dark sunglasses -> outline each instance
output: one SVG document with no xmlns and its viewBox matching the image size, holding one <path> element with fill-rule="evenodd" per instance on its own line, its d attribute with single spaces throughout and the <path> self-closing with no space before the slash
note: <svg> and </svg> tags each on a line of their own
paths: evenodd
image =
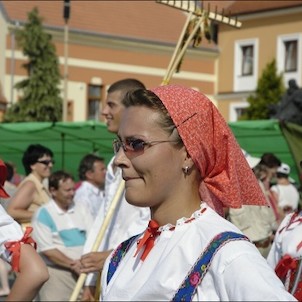
<svg viewBox="0 0 302 302">
<path fill-rule="evenodd" d="M 128 139 L 124 142 L 123 143 L 120 139 L 116 139 L 113 141 L 113 145 L 114 153 L 117 154 L 121 147 L 123 148 L 124 152 L 141 153 L 147 148 L 145 147 L 150 147 L 156 144 L 168 142 L 176 142 L 171 140 L 151 141 L 144 141 L 141 139 Z"/>
<path fill-rule="evenodd" d="M 47 166 L 50 164 L 54 165 L 55 163 L 55 161 L 53 160 L 40 160 L 36 162 L 39 163 L 43 164 Z"/>
</svg>

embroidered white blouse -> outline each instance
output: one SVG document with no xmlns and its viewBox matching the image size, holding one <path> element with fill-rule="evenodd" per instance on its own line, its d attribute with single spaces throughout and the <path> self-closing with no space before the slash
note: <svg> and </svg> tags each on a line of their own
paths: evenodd
<svg viewBox="0 0 302 302">
<path fill-rule="evenodd" d="M 274 241 L 269 254 L 267 258 L 269 265 L 274 269 L 283 255 L 288 254 L 294 258 L 298 258 L 302 257 L 302 211 L 298 214 L 289 226 L 289 223 L 294 213 L 291 213 L 285 216 L 278 229 L 275 235 Z"/>
<path fill-rule="evenodd" d="M 196 261 L 212 239 L 219 233 L 228 231 L 242 234 L 238 228 L 220 216 L 205 204 L 201 204 L 202 209 L 195 212 L 188 223 L 186 218 L 179 219 L 174 230 L 168 225 L 160 228 L 161 233 L 156 239 L 154 245 L 144 262 L 140 260 L 141 250 L 135 258 L 137 243 L 133 244 L 121 262 L 108 285 L 106 281 L 110 257 L 106 260 L 101 279 L 102 292 L 101 301 L 170 301 Z M 193 297 L 193 301 L 296 301 L 296 299 L 285 290 L 282 283 L 253 244 L 245 240 L 234 240 L 221 247 L 214 257 L 209 269 Z"/>
<path fill-rule="evenodd" d="M 4 245 L 6 241 L 15 241 L 20 240 L 23 236 L 24 235 L 22 230 L 20 226 L 12 217 L 8 215 L 2 206 L 0 204 L 0 257 L 7 262 L 11 262 L 11 256 L 9 252 L 6 249 Z"/>
</svg>

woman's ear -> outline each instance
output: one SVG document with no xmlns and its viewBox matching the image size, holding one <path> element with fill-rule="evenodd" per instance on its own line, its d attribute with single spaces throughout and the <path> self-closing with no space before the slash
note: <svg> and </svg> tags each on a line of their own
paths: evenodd
<svg viewBox="0 0 302 302">
<path fill-rule="evenodd" d="M 193 169 L 191 169 L 195 166 L 194 165 L 193 161 L 191 157 L 187 151 L 188 150 L 184 149 L 184 158 L 182 166 L 182 170 L 184 174 L 185 177 L 191 174 Z"/>
<path fill-rule="evenodd" d="M 185 152 L 184 166 L 186 166 L 190 168 L 191 169 L 194 165 L 194 163 L 190 155 L 186 149 L 184 150 Z"/>
</svg>

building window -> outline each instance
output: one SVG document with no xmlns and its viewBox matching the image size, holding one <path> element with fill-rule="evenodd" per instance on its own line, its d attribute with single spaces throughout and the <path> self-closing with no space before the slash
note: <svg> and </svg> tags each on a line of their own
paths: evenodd
<svg viewBox="0 0 302 302">
<path fill-rule="evenodd" d="M 277 41 L 277 51 L 276 55 L 277 61 L 277 67 L 278 73 L 283 73 L 284 84 L 287 86 L 288 81 L 292 79 L 296 80 L 297 83 L 300 87 L 301 83 L 302 70 L 301 66 L 302 58 L 302 33 L 291 33 L 293 34 L 282 35 L 278 36 Z"/>
<path fill-rule="evenodd" d="M 249 103 L 245 100 L 241 102 L 235 102 L 230 104 L 229 120 L 230 122 L 234 122 L 238 121 L 243 114 L 246 113 L 247 109 L 247 108 L 249 105 Z"/>
<path fill-rule="evenodd" d="M 99 120 L 100 111 L 102 91 L 102 85 L 97 85 L 89 84 L 88 87 L 88 114 L 87 119 L 90 120 Z"/>
<path fill-rule="evenodd" d="M 286 41 L 284 42 L 285 54 L 285 62 L 284 71 L 286 72 L 290 72 L 297 71 L 297 47 L 298 45 L 297 40 L 289 40 L 291 41 Z"/>
<path fill-rule="evenodd" d="M 248 76 L 253 75 L 254 54 L 254 49 L 253 45 L 246 45 L 248 46 L 243 46 L 241 47 L 242 55 L 242 76 Z"/>
<path fill-rule="evenodd" d="M 239 40 L 235 41 L 234 50 L 234 92 L 245 91 L 251 91 L 255 90 L 257 86 L 258 70 L 258 52 L 259 46 L 258 48 L 259 43 L 258 39 L 249 39 L 245 40 Z"/>
</svg>

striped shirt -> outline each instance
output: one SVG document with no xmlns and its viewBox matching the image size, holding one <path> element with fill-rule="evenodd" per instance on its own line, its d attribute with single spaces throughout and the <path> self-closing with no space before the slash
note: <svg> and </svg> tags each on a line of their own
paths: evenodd
<svg viewBox="0 0 302 302">
<path fill-rule="evenodd" d="M 32 224 L 34 230 L 32 236 L 37 243 L 37 249 L 39 253 L 53 249 L 57 249 L 59 250 L 68 257 L 74 259 L 79 259 L 81 256 L 84 244 L 93 222 L 93 218 L 87 209 L 83 206 L 81 204 L 71 205 L 67 211 L 63 211 L 56 203 L 54 200 L 50 200 L 49 202 L 39 208 L 33 217 Z M 51 266 L 55 265 L 48 259 L 44 259 L 47 265 Z"/>
</svg>

